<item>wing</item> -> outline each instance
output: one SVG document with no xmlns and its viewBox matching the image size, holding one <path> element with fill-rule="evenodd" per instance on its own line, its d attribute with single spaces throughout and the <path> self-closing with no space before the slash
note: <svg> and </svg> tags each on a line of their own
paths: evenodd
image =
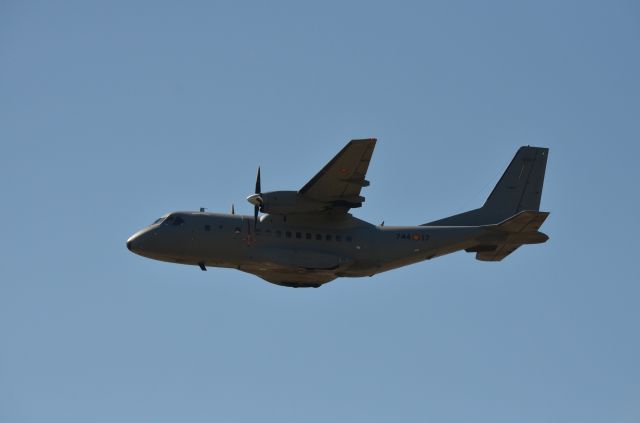
<svg viewBox="0 0 640 423">
<path fill-rule="evenodd" d="M 313 200 L 332 204 L 331 209 L 345 213 L 351 208 L 361 207 L 365 199 L 360 194 L 361 188 L 370 185 L 365 178 L 371 157 L 376 143 L 376 139 L 360 139 L 351 141 L 304 186 L 297 192 L 304 197 Z"/>
</svg>

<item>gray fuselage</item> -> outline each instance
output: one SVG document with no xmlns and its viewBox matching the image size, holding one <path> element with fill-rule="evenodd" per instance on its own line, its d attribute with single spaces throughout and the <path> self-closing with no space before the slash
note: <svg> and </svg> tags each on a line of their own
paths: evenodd
<svg viewBox="0 0 640 423">
<path fill-rule="evenodd" d="M 363 139 L 351 141 L 304 186 L 298 191 L 262 191 L 260 167 L 257 174 L 255 192 L 246 199 L 254 206 L 254 216 L 222 214 L 199 212 L 172 212 L 128 238 L 127 247 L 134 253 L 157 260 L 198 266 L 205 271 L 207 266 L 233 268 L 256 275 L 271 283 L 293 287 L 318 287 L 339 277 L 358 277 L 369 276 L 461 250 L 474 253 L 478 261 L 501 261 L 523 245 L 545 243 L 549 237 L 538 230 L 550 213 L 539 210 L 548 152 L 547 148 L 526 146 L 519 149 L 482 207 L 417 226 L 377 226 L 353 217 L 348 210 L 362 206 L 361 188 L 370 185 L 365 177 L 376 140 Z"/>
<path fill-rule="evenodd" d="M 272 283 L 289 286 L 318 286 L 339 277 L 357 277 L 368 276 L 470 247 L 476 243 L 475 238 L 487 230 L 477 227 L 376 226 L 347 214 L 339 217 L 316 215 L 266 215 L 259 219 L 256 229 L 253 216 L 198 212 L 174 212 L 136 233 L 126 242 L 129 249 L 139 255 L 158 260 L 191 265 L 234 268 L 254 274 Z"/>
</svg>

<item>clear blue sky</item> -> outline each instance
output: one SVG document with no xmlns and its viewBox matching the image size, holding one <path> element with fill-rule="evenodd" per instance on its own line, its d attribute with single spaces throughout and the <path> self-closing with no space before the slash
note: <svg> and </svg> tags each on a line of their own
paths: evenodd
<svg viewBox="0 0 640 423">
<path fill-rule="evenodd" d="M 0 3 L 0 174 L 2 180 L 0 264 L 0 422 L 425 422 L 640 422 L 640 278 L 638 273 L 640 117 L 640 6 L 634 1 L 291 2 L 25 1 L 5 0 Z M 257 165 L 263 165 L 263 189 L 298 189 L 351 138 L 378 137 L 363 208 L 354 215 L 375 223 L 418 224 L 480 205 L 520 144 L 546 146 L 551 149 L 542 208 L 552 212 L 543 229 L 551 238 L 547 245 L 522 248 L 502 263 L 481 263 L 465 252 L 365 279 L 340 279 L 316 291 L 279 288 L 237 271 L 180 266 L 146 260 L 126 251 L 126 237 L 167 211 L 203 208 L 251 213 L 245 198 L 252 191 Z"/>
</svg>

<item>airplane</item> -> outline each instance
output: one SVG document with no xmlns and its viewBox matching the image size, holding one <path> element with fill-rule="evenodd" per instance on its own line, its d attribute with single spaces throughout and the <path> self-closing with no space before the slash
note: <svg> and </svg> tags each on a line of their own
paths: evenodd
<svg viewBox="0 0 640 423">
<path fill-rule="evenodd" d="M 232 206 L 232 214 L 211 213 L 204 210 L 170 212 L 131 236 L 126 243 L 129 250 L 141 256 L 166 262 L 197 266 L 204 271 L 209 267 L 232 268 L 255 275 L 273 284 L 292 288 L 319 287 L 340 277 L 365 277 L 460 251 L 474 253 L 478 261 L 500 261 L 523 245 L 545 243 L 549 237 L 538 230 L 550 213 L 539 211 L 548 153 L 548 148 L 525 146 L 520 148 L 482 207 L 417 226 L 389 226 L 372 224 L 354 217 L 349 210 L 360 207 L 365 200 L 360 191 L 370 183 L 365 178 L 376 143 L 376 138 L 352 140 L 312 178 L 300 190 L 262 192 L 260 167 L 257 172 L 255 192 L 246 198 L 254 207 L 253 216 L 236 214 Z"/>
</svg>

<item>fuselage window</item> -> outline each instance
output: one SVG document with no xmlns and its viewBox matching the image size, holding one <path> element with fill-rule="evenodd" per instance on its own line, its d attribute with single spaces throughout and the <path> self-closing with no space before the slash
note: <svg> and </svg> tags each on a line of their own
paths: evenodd
<svg viewBox="0 0 640 423">
<path fill-rule="evenodd" d="M 176 216 L 173 220 L 173 221 L 172 225 L 177 226 L 184 224 L 184 218 L 183 220 L 180 216 Z"/>
<path fill-rule="evenodd" d="M 316 234 L 315 239 L 318 240 L 322 240 L 322 235 L 320 234 Z"/>
<path fill-rule="evenodd" d="M 300 232 L 296 232 L 296 239 L 301 239 L 302 235 Z"/>
<path fill-rule="evenodd" d="M 271 229 L 266 229 L 265 231 L 265 235 L 270 236 L 271 236 Z"/>
<path fill-rule="evenodd" d="M 223 229 L 223 225 L 219 225 L 219 229 Z"/>
<path fill-rule="evenodd" d="M 262 230 L 259 228 L 257 228 L 255 229 L 256 235 L 260 235 L 262 234 Z"/>
<path fill-rule="evenodd" d="M 276 236 L 278 237 L 282 237 L 282 231 L 278 230 L 276 230 Z"/>
<path fill-rule="evenodd" d="M 348 235 L 346 237 L 346 241 L 348 242 L 352 242 L 352 237 Z"/>
<path fill-rule="evenodd" d="M 241 231 L 240 227 L 235 227 L 234 232 L 236 234 L 240 234 L 241 232 Z"/>
<path fill-rule="evenodd" d="M 163 217 L 159 218 L 152 223 L 152 224 L 156 224 L 162 221 L 163 219 Z"/>
<path fill-rule="evenodd" d="M 211 227 L 210 225 L 205 225 L 204 227 L 205 231 L 210 231 Z"/>
<path fill-rule="evenodd" d="M 327 234 L 326 236 L 326 240 L 329 241 L 333 240 L 332 239 L 332 235 L 331 234 Z"/>
<path fill-rule="evenodd" d="M 341 242 L 342 238 L 341 235 L 337 235 L 336 234 L 335 239 L 337 242 Z"/>
<path fill-rule="evenodd" d="M 290 231 L 286 231 L 286 236 L 287 238 L 291 238 L 292 236 L 292 232 Z"/>
<path fill-rule="evenodd" d="M 306 233 L 306 238 L 307 240 L 311 240 L 312 238 L 312 234 L 310 233 Z"/>
</svg>

